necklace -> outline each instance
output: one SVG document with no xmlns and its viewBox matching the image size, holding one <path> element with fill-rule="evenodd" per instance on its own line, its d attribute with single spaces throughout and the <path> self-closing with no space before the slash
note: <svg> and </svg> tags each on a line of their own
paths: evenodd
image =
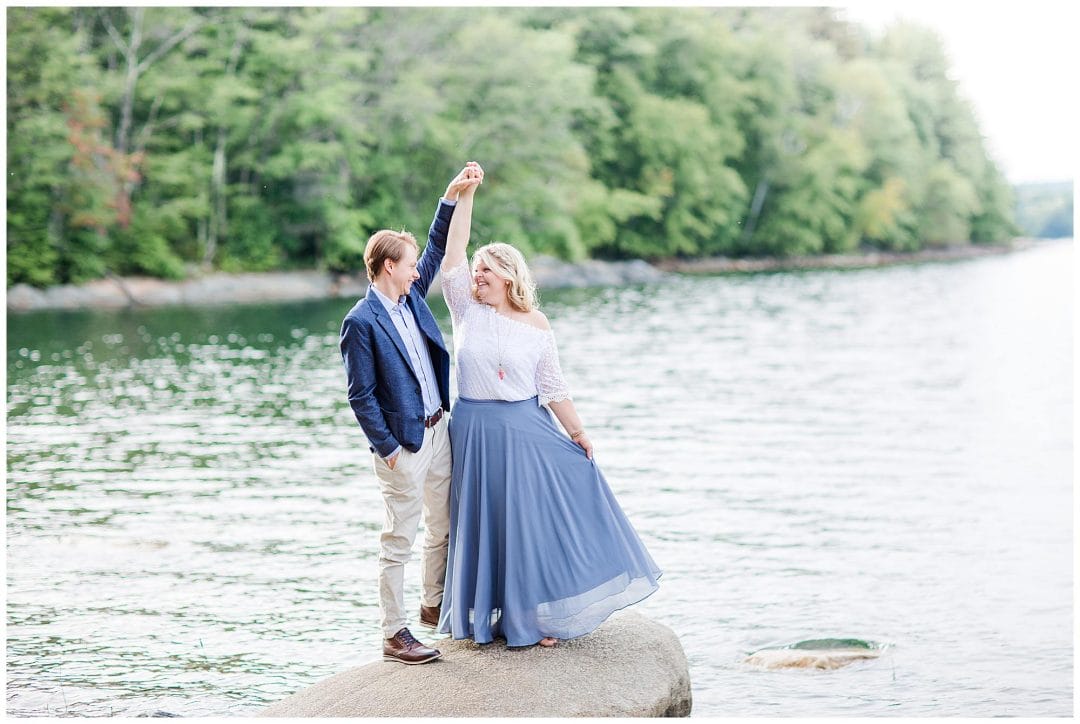
<svg viewBox="0 0 1080 724">
<path fill-rule="evenodd" d="M 500 380 L 505 380 L 505 372 L 503 366 L 503 353 L 501 328 L 497 319 L 495 319 L 497 344 L 498 368 L 497 374 Z M 493 317 L 497 317 L 500 315 L 492 307 Z"/>
</svg>

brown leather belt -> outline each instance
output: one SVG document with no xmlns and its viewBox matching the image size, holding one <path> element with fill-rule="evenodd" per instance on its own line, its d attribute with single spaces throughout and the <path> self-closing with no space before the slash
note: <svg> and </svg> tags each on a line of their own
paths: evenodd
<svg viewBox="0 0 1080 724">
<path fill-rule="evenodd" d="M 429 428 L 434 427 L 441 419 L 443 414 L 443 410 L 444 409 L 440 408 L 431 416 L 426 419 L 424 424 L 425 428 Z"/>
</svg>

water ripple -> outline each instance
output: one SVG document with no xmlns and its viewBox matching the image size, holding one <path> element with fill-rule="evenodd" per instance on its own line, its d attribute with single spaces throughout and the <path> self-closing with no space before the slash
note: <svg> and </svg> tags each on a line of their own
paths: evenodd
<svg viewBox="0 0 1080 724">
<path fill-rule="evenodd" d="M 661 590 L 638 608 L 679 632 L 690 662 L 695 714 L 717 716 L 1063 716 L 1072 710 L 1072 508 L 1071 243 L 961 264 L 675 279 L 651 286 L 544 293 L 566 372 L 610 483 L 665 574 Z M 13 316 L 8 321 L 8 713 L 12 715 L 245 715 L 335 672 L 378 658 L 376 551 L 383 510 L 366 445 L 346 404 L 336 330 L 350 303 L 332 301 L 277 306 Z M 860 638 L 888 645 L 883 658 L 831 672 L 759 671 L 742 663 L 753 650 L 811 638 Z M 420 588 L 413 569 L 405 598 L 417 602 Z M 432 303 L 450 341 L 445 306 Z"/>
</svg>

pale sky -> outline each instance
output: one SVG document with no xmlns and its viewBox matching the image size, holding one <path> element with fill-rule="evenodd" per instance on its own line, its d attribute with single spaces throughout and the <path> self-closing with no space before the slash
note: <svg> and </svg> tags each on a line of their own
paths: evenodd
<svg viewBox="0 0 1080 724">
<path fill-rule="evenodd" d="M 943 38 L 955 79 L 960 83 L 961 93 L 975 105 L 978 122 L 991 153 L 1011 183 L 1075 180 L 1078 162 L 1078 108 L 1080 57 L 1077 48 L 1078 13 L 1072 3 L 1041 0 L 977 3 L 950 1 L 867 2 L 851 0 L 843 6 L 847 17 L 878 33 L 898 16 L 933 28 Z"/>
</svg>

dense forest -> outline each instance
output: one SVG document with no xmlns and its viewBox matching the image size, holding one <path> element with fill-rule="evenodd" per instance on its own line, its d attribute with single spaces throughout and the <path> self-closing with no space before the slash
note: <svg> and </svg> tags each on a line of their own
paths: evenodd
<svg viewBox="0 0 1080 724">
<path fill-rule="evenodd" d="M 8 284 L 50 285 L 122 273 L 180 277 L 193 270 L 359 269 L 365 239 L 377 227 L 425 230 L 439 192 L 466 159 L 480 160 L 488 171 L 473 238 L 496 239 L 567 259 L 785 255 L 996 242 L 1015 236 L 1012 190 L 989 158 L 970 104 L 952 79 L 940 37 L 921 25 L 895 24 L 878 38 L 826 8 L 588 8 L 38 7 L 7 9 L 7 256 Z"/>
</svg>

